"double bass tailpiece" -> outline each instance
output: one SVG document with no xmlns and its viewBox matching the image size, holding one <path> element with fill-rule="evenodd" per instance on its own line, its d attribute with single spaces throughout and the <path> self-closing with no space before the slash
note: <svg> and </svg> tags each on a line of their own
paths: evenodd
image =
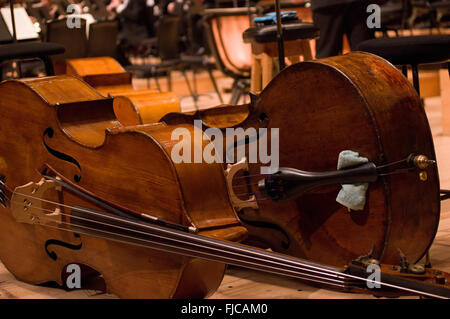
<svg viewBox="0 0 450 319">
<path fill-rule="evenodd" d="M 260 192 L 268 196 L 275 201 L 283 201 L 293 199 L 300 196 L 309 191 L 319 187 L 334 184 L 349 184 L 375 182 L 381 176 L 385 176 L 407 172 L 420 168 L 419 177 L 422 182 L 427 180 L 423 177 L 426 173 L 425 169 L 430 165 L 436 165 L 436 160 L 430 160 L 424 155 L 420 155 L 410 154 L 408 157 L 400 161 L 390 163 L 385 165 L 377 166 L 372 162 L 366 163 L 352 167 L 339 170 L 323 172 L 316 172 L 304 171 L 292 168 L 280 168 L 277 172 L 267 176 L 258 182 L 258 187 Z"/>
</svg>

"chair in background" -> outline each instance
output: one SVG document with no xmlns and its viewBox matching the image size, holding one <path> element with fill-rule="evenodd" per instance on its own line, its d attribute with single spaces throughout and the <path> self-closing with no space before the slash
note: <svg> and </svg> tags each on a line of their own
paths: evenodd
<svg viewBox="0 0 450 319">
<path fill-rule="evenodd" d="M 211 52 L 216 62 L 217 67 L 226 75 L 234 79 L 230 104 L 237 104 L 242 95 L 248 92 L 250 85 L 250 77 L 252 61 L 252 53 L 250 44 L 244 43 L 242 35 L 245 30 L 249 28 L 250 24 L 249 12 L 249 8 L 226 8 L 224 9 L 206 9 L 204 12 L 204 20 L 205 32 L 207 36 Z M 256 12 L 253 7 L 250 11 Z"/>
<path fill-rule="evenodd" d="M 160 87 L 158 80 L 160 76 L 167 76 L 168 91 L 172 90 L 171 72 L 177 70 L 181 71 L 185 77 L 186 81 L 188 82 L 180 59 L 180 54 L 181 50 L 180 45 L 180 17 L 166 15 L 161 18 L 160 21 L 157 33 L 157 47 L 156 49 L 161 62 L 157 63 L 138 65 L 131 65 L 126 67 L 127 71 L 132 73 L 136 77 L 149 79 L 154 78 L 159 91 Z M 188 83 L 188 87 L 192 95 L 192 92 L 189 83 Z"/>
<path fill-rule="evenodd" d="M 394 31 L 397 37 L 399 35 L 398 31 L 407 29 L 409 27 L 408 23 L 408 19 L 412 13 L 412 8 L 410 0 L 390 0 L 381 6 L 381 30 L 386 38 L 388 35 L 388 31 Z"/>
<path fill-rule="evenodd" d="M 409 25 L 411 29 L 415 26 L 417 21 L 422 21 L 428 23 L 427 27 L 428 27 L 431 35 L 432 31 L 432 28 L 438 28 L 436 17 L 436 13 L 431 4 L 436 0 L 411 0 L 412 11 L 411 15 L 408 20 Z"/>
<path fill-rule="evenodd" d="M 450 0 L 443 0 L 441 1 L 432 2 L 431 5 L 432 9 L 435 11 L 436 17 L 436 22 L 438 26 L 438 28 L 442 27 L 443 20 L 450 17 Z"/>
<path fill-rule="evenodd" d="M 86 57 L 87 55 L 86 20 L 80 18 L 80 28 L 67 28 L 67 18 L 58 20 L 54 20 L 47 23 L 46 38 L 47 42 L 59 43 L 66 48 L 66 53 L 53 56 L 52 59 L 56 74 L 65 74 L 65 60 L 70 59 Z"/>
<path fill-rule="evenodd" d="M 108 56 L 113 58 L 117 58 L 117 45 L 118 33 L 119 29 L 117 20 L 111 20 L 107 21 L 98 21 L 89 25 L 89 34 L 87 48 L 87 57 L 95 57 Z"/>
<path fill-rule="evenodd" d="M 450 75 L 450 35 L 428 35 L 426 36 L 414 36 L 390 38 L 381 38 L 373 39 L 361 42 L 358 46 L 358 50 L 375 54 L 384 58 L 395 65 L 402 66 L 403 73 L 407 78 L 407 67 L 409 64 L 412 68 L 413 80 L 414 87 L 420 96 L 419 78 L 418 75 L 418 66 L 424 64 L 438 64 L 446 62 Z"/>
<path fill-rule="evenodd" d="M 191 92 L 195 107 L 197 107 L 199 96 L 197 88 L 197 73 L 200 71 L 206 71 L 221 103 L 223 104 L 223 99 L 212 71 L 216 69 L 216 63 L 211 57 L 210 49 L 206 40 L 204 37 L 204 27 L 202 21 L 202 15 L 204 8 L 195 1 L 189 2 L 189 9 L 183 12 L 186 30 L 186 50 L 180 55 L 181 61 L 184 66 L 184 71 L 188 70 L 192 70 L 192 76 L 193 88 Z"/>
<path fill-rule="evenodd" d="M 0 42 L 5 44 L 0 46 L 0 80 L 3 80 L 3 65 L 11 62 L 12 69 L 15 70 L 10 74 L 14 77 L 30 76 L 27 71 L 23 72 L 23 66 L 28 66 L 28 71 L 35 68 L 29 66 L 35 63 L 35 60 L 41 60 L 44 65 L 46 75 L 54 75 L 54 69 L 50 59 L 52 55 L 62 54 L 65 50 L 64 46 L 54 43 L 35 41 L 38 36 L 34 37 L 20 35 L 20 29 L 27 24 L 32 27 L 32 25 L 24 8 L 15 8 L 12 14 L 13 32 L 10 32 L 1 14 L 0 17 Z M 23 10 L 24 15 L 18 15 L 22 18 L 17 19 L 16 10 Z M 44 73 L 45 72 L 31 72 L 33 77 Z M 41 62 L 38 62 L 39 68 L 41 67 Z"/>
<path fill-rule="evenodd" d="M 51 55 L 55 55 L 60 54 L 64 52 L 64 47 L 60 45 L 55 43 L 41 42 L 18 42 L 2 45 L 0 45 L 0 80 L 2 80 L 2 74 L 1 67 L 4 61 L 18 60 L 22 60 L 39 59 L 43 61 L 45 66 L 46 75 L 54 75 L 54 70 L 50 58 Z M 20 70 L 19 66 L 19 77 L 21 77 Z"/>
<path fill-rule="evenodd" d="M 275 74 L 274 69 L 280 70 L 278 45 L 277 40 L 278 36 L 277 25 L 265 25 L 252 27 L 246 30 L 243 35 L 244 41 L 252 44 L 252 50 L 253 58 L 251 80 L 251 90 L 254 94 L 260 92 L 273 78 Z M 319 29 L 312 23 L 301 22 L 297 20 L 282 24 L 283 31 L 284 51 L 285 58 L 292 64 L 300 62 L 300 56 L 305 61 L 312 60 L 312 53 L 310 45 L 310 40 L 317 38 L 319 35 Z M 278 67 L 274 68 L 275 64 Z"/>
<path fill-rule="evenodd" d="M 183 70 L 183 74 L 188 69 L 192 70 L 193 78 L 193 87 L 192 90 L 187 79 L 187 75 L 184 76 L 186 80 L 192 97 L 196 108 L 199 96 L 197 88 L 197 82 L 196 75 L 199 71 L 203 70 L 207 71 L 212 84 L 214 88 L 221 103 L 223 104 L 223 99 L 218 87 L 217 83 L 213 75 L 213 70 L 216 69 L 216 65 L 214 61 L 211 61 L 211 58 L 209 56 L 202 54 L 192 54 L 181 54 L 181 60 L 184 64 L 185 68 Z"/>
</svg>

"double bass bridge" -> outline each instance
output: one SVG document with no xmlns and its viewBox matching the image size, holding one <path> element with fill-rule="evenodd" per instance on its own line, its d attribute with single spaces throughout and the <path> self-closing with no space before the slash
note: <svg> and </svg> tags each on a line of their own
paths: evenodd
<svg viewBox="0 0 450 319">
<path fill-rule="evenodd" d="M 235 210 L 239 211 L 245 208 L 259 209 L 255 194 L 249 196 L 248 200 L 243 200 L 238 197 L 235 193 L 233 189 L 233 180 L 236 174 L 240 171 L 248 172 L 249 168 L 248 163 L 246 156 L 242 160 L 232 165 L 230 163 L 225 171 L 225 173 L 227 186 L 231 203 Z"/>
<path fill-rule="evenodd" d="M 43 178 L 38 183 L 30 182 L 24 185 L 15 188 L 11 198 L 11 212 L 16 221 L 18 222 L 31 224 L 58 225 L 62 223 L 61 205 L 59 203 L 60 193 L 63 187 L 54 181 Z"/>
</svg>

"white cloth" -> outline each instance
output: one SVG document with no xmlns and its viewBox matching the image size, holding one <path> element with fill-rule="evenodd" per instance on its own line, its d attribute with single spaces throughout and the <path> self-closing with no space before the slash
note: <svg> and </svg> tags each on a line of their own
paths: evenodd
<svg viewBox="0 0 450 319">
<path fill-rule="evenodd" d="M 363 210 L 366 202 L 366 194 L 368 187 L 368 183 L 358 183 L 356 184 L 344 184 L 337 197 L 336 201 L 349 209 L 356 211 Z M 344 150 L 339 155 L 337 168 L 338 170 L 357 165 L 367 163 L 368 159 L 364 157 L 359 156 L 359 153 L 348 150 Z"/>
</svg>

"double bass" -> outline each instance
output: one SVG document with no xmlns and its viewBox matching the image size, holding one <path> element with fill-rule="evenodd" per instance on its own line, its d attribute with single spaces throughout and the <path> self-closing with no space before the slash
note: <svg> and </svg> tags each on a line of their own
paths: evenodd
<svg viewBox="0 0 450 319">
<path fill-rule="evenodd" d="M 116 236 L 117 241 L 108 240 L 108 222 L 102 221 L 75 230 L 74 221 L 88 222 L 90 217 L 110 218 L 99 212 L 114 210 L 114 218 L 123 218 L 133 223 L 155 220 L 176 229 L 195 229 L 195 234 L 233 241 L 241 240 L 246 234 L 245 228 L 240 226 L 229 203 L 221 165 L 175 165 L 167 154 L 171 147 L 170 138 L 171 129 L 162 124 L 125 127 L 116 118 L 113 107 L 113 99 L 104 97 L 84 82 L 72 76 L 54 77 L 3 82 L 0 86 L 2 97 L 0 105 L 4 125 L 0 130 L 2 140 L 0 165 L 3 200 L 1 229 L 0 261 L 20 280 L 31 283 L 63 282 L 62 275 L 68 265 L 75 263 L 84 266 L 89 274 L 101 273 L 109 291 L 121 297 L 135 298 L 203 297 L 213 293 L 220 283 L 225 269 L 224 264 L 160 252 L 152 249 L 129 244 L 130 236 Z M 101 236 L 82 235 L 100 227 L 107 227 L 98 231 Z M 207 194 L 212 191 L 218 195 L 208 199 Z M 58 187 L 63 181 L 70 187 Z M 204 180 L 199 180 L 198 175 L 209 177 Z M 198 196 L 204 196 L 202 202 L 197 202 Z M 79 212 L 82 216 L 74 217 Z"/>
<path fill-rule="evenodd" d="M 179 127 L 194 133 L 198 128 L 187 123 L 179 124 L 159 123 L 135 126 L 123 126 L 114 115 L 112 99 L 105 98 L 85 83 L 74 77 L 63 76 L 37 79 L 11 80 L 0 84 L 1 137 L 0 152 L 1 195 L 0 258 L 8 270 L 21 280 L 32 283 L 56 282 L 62 285 L 65 269 L 72 264 L 84 265 L 87 275 L 102 275 L 108 291 L 124 298 L 181 298 L 206 297 L 216 290 L 222 279 L 226 264 L 233 264 L 292 277 L 347 291 L 362 291 L 367 280 L 365 266 L 379 263 L 376 250 L 366 257 L 356 258 L 344 268 L 333 267 L 238 244 L 247 236 L 247 230 L 236 217 L 222 163 L 175 163 L 170 156 L 173 147 L 172 132 Z M 385 288 L 423 296 L 449 298 L 448 274 L 409 266 L 404 262 L 399 266 L 381 264 L 382 288 L 371 293 L 386 295 Z M 417 151 L 431 158 L 429 140 L 418 137 L 417 149 L 404 148 L 410 153 Z M 267 105 L 252 114 L 263 124 L 261 111 L 269 118 L 277 119 Z M 279 75 L 276 79 L 303 73 L 291 67 Z M 424 200 L 428 200 L 426 187 L 416 181 L 412 186 L 424 191 Z M 431 182 L 436 178 L 434 165 L 426 169 Z M 410 167 L 403 176 L 417 175 L 418 168 Z M 260 102 L 274 87 L 269 86 L 260 97 Z M 193 149 L 204 147 L 205 142 L 200 146 L 190 142 Z M 410 257 L 407 247 L 399 247 Z M 376 182 L 370 188 L 378 189 Z M 375 166 L 377 158 L 371 158 Z"/>
<path fill-rule="evenodd" d="M 251 104 L 198 111 L 195 115 L 169 114 L 160 120 L 168 124 L 192 123 L 201 119 L 203 130 L 214 127 L 225 131 L 229 128 L 266 128 L 270 135 L 270 128 L 279 128 L 279 166 L 314 172 L 335 171 L 340 151 L 351 150 L 379 166 L 386 166 L 405 160 L 412 153 L 423 154 L 432 160 L 436 159 L 429 124 L 418 95 L 404 76 L 386 60 L 368 53 L 357 52 L 346 55 L 298 63 L 284 70 L 257 96 L 252 96 Z M 233 192 L 241 201 L 235 200 L 239 218 L 249 231 L 249 243 L 294 256 L 338 266 L 345 264 L 375 247 L 374 253 L 379 260 L 396 264 L 400 259 L 398 248 L 413 262 L 420 260 L 430 246 L 436 234 L 440 214 L 439 179 L 436 164 L 426 168 L 421 178 L 421 171 L 407 170 L 400 174 L 392 172 L 384 174 L 369 186 L 365 208 L 360 211 L 349 210 L 335 201 L 341 186 L 336 184 L 320 187 L 294 198 L 277 202 L 256 185 L 267 176 L 260 175 L 260 167 L 265 165 L 259 162 L 249 163 L 245 178 L 235 179 Z M 258 142 L 254 136 L 246 136 L 240 141 L 249 144 Z"/>
<path fill-rule="evenodd" d="M 114 109 L 116 116 L 123 125 L 130 125 L 158 122 L 161 117 L 170 112 L 181 112 L 180 104 L 176 95 L 172 92 L 160 92 L 152 89 L 134 90 L 132 83 L 131 74 L 124 69 L 116 60 L 110 57 L 93 57 L 89 58 L 67 59 L 65 62 L 65 74 L 72 75 L 80 78 L 93 87 L 100 93 L 106 97 L 115 97 L 114 102 Z"/>
</svg>

